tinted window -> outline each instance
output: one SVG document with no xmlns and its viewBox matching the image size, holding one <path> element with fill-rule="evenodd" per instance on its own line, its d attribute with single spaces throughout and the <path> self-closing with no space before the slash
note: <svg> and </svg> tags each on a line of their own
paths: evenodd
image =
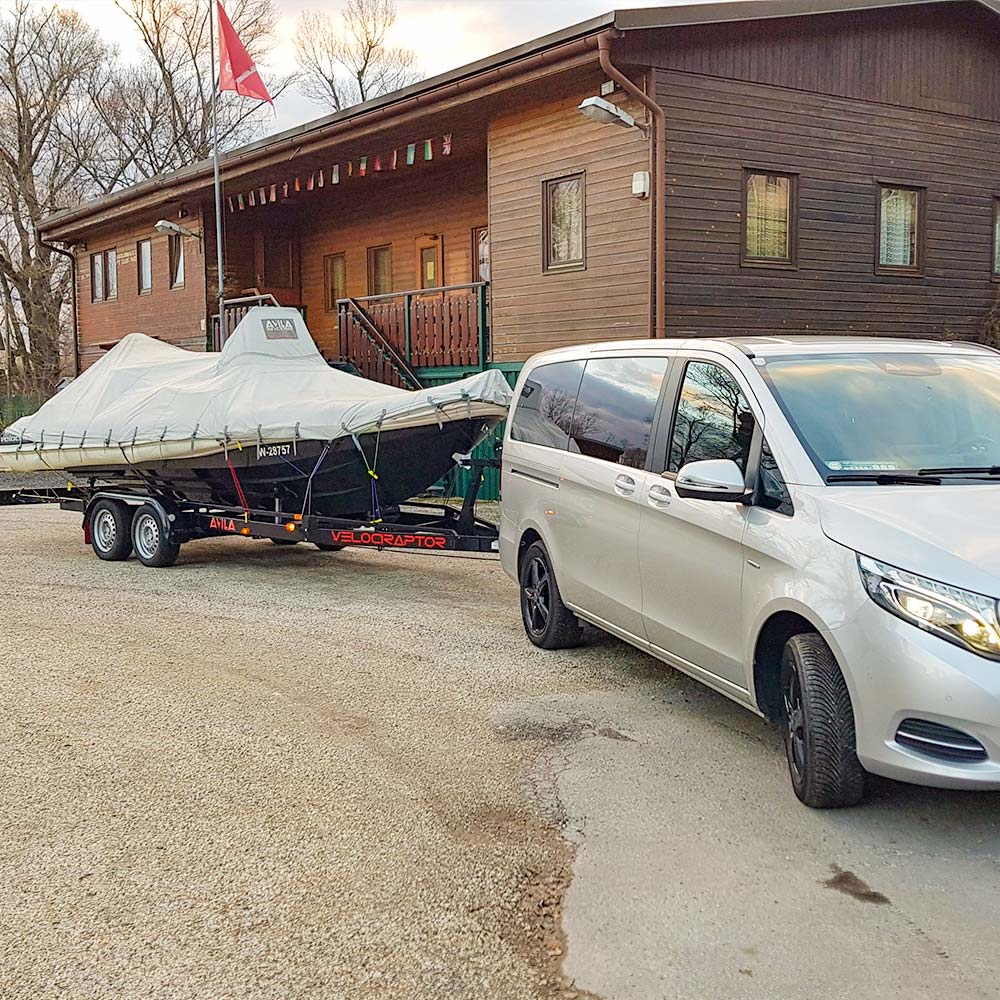
<svg viewBox="0 0 1000 1000">
<path fill-rule="evenodd" d="M 667 365 L 667 358 L 614 358 L 589 360 L 586 365 L 573 417 L 570 450 L 618 464 L 638 468 L 644 468 L 656 408 Z"/>
<path fill-rule="evenodd" d="M 759 489 L 761 506 L 788 515 L 793 514 L 793 505 L 779 468 L 768 444 L 765 440 L 762 445 L 759 472 Z"/>
<path fill-rule="evenodd" d="M 677 471 L 689 462 L 713 459 L 733 459 L 745 473 L 749 448 L 754 428 L 754 419 L 744 396 L 733 376 L 717 364 L 694 361 L 687 365 L 675 419 L 668 467 L 668 471 Z"/>
<path fill-rule="evenodd" d="M 584 360 L 546 364 L 535 368 L 526 379 L 511 423 L 511 439 L 561 449 L 567 448 L 573 414 L 584 368 Z"/>
</svg>

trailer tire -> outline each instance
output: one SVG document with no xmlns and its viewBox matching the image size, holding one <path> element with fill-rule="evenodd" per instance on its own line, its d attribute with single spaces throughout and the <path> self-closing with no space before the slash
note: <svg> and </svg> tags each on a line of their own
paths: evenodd
<svg viewBox="0 0 1000 1000">
<path fill-rule="evenodd" d="M 180 553 L 180 543 L 173 539 L 168 526 L 162 523 L 160 514 L 152 504 L 143 504 L 135 513 L 132 522 L 132 543 L 137 557 L 143 565 L 155 568 L 169 567 L 175 563 Z"/>
<path fill-rule="evenodd" d="M 569 648 L 579 644 L 582 632 L 579 619 L 564 605 L 560 595 L 555 575 L 546 548 L 539 540 L 528 547 L 523 556 L 519 575 L 522 621 L 529 640 L 538 647 L 549 650 Z"/>
<path fill-rule="evenodd" d="M 274 545 L 281 546 L 293 546 L 299 544 L 300 539 L 294 538 L 271 538 L 270 540 Z"/>
<path fill-rule="evenodd" d="M 132 508 L 123 501 L 110 499 L 101 499 L 94 504 L 88 516 L 90 540 L 94 553 L 101 559 L 107 561 L 123 561 L 128 559 L 132 552 L 133 546 L 131 534 Z"/>
</svg>

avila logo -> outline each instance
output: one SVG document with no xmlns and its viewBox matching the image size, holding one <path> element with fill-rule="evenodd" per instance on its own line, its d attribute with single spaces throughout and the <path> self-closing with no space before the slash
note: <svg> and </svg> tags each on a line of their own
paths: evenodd
<svg viewBox="0 0 1000 1000">
<path fill-rule="evenodd" d="M 236 533 L 237 529 L 235 521 L 230 518 L 212 516 L 209 529 Z"/>
<path fill-rule="evenodd" d="M 293 320 L 285 318 L 266 318 L 261 321 L 263 331 L 267 340 L 298 339 L 296 328 Z"/>
</svg>

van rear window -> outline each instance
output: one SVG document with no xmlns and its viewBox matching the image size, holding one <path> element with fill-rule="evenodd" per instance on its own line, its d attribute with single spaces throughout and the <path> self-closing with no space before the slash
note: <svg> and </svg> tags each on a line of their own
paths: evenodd
<svg viewBox="0 0 1000 1000">
<path fill-rule="evenodd" d="M 541 365 L 531 371 L 524 383 L 511 423 L 510 439 L 562 450 L 566 450 L 569 439 L 574 410 L 585 364 L 582 359 Z"/>
</svg>

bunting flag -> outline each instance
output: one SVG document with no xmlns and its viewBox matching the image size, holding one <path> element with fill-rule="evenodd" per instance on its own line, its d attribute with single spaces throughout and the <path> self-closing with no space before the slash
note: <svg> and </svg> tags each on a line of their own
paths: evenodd
<svg viewBox="0 0 1000 1000">
<path fill-rule="evenodd" d="M 418 155 L 418 146 L 422 146 L 422 161 L 433 161 L 435 157 L 435 140 L 440 139 L 439 151 L 441 156 L 451 156 L 453 151 L 453 137 L 450 132 L 439 137 L 433 137 L 392 149 L 385 154 L 385 161 L 382 151 L 358 157 L 356 171 L 354 159 L 346 161 L 346 177 L 366 177 L 371 173 L 380 173 L 390 170 L 397 170 L 401 165 L 412 166 L 416 164 Z M 321 168 L 305 176 L 297 176 L 256 188 L 242 194 L 227 197 L 230 212 L 237 210 L 243 211 L 247 204 L 254 207 L 278 203 L 279 185 L 282 199 L 288 199 L 290 192 L 313 191 L 326 186 L 328 174 L 330 186 L 341 184 L 341 164 L 334 164 L 327 168 Z"/>
</svg>

